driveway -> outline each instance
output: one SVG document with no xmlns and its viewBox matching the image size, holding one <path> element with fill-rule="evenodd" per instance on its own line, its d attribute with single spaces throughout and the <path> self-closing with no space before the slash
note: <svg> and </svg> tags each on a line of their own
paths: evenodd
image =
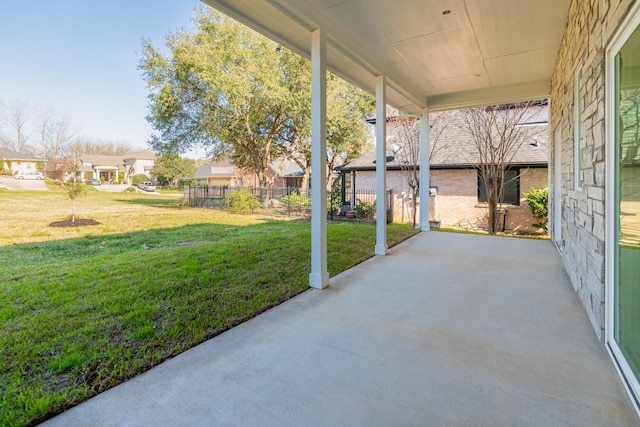
<svg viewBox="0 0 640 427">
<path fill-rule="evenodd" d="M 13 191 L 31 190 L 36 191 L 48 191 L 47 187 L 43 180 L 19 180 L 12 177 L 0 176 L 0 188 L 6 188 Z"/>
<path fill-rule="evenodd" d="M 130 185 L 124 184 L 104 184 L 102 185 L 93 187 L 95 188 L 99 191 L 104 192 L 121 192 L 125 191 L 128 187 L 132 187 Z"/>
<path fill-rule="evenodd" d="M 160 194 L 156 192 L 151 192 L 143 191 L 134 186 L 125 184 L 105 184 L 93 187 L 99 191 L 104 192 L 124 192 L 128 188 L 134 188 L 138 193 L 151 195 L 156 194 Z"/>
<path fill-rule="evenodd" d="M 326 291 L 310 290 L 48 421 L 45 426 L 412 426 L 638 426 L 639 420 L 603 344 L 599 342 L 551 242 L 437 232 L 422 233 L 391 249 L 388 256 L 375 257 L 331 279 Z"/>
</svg>

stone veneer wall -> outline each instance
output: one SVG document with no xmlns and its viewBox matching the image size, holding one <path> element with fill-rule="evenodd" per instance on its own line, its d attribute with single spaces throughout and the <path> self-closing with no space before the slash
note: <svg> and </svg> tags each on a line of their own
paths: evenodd
<svg viewBox="0 0 640 427">
<path fill-rule="evenodd" d="M 570 6 L 568 23 L 559 51 L 551 83 L 550 140 L 550 166 L 552 174 L 561 173 L 562 233 L 563 240 L 559 243 L 564 264 L 575 290 L 586 309 L 591 323 L 600 339 L 604 340 L 605 262 L 605 60 L 605 48 L 634 0 L 573 0 Z M 581 140 L 582 166 L 582 190 L 576 189 L 574 162 L 574 73 L 582 63 L 582 106 Z M 561 145 L 561 171 L 553 170 L 555 160 L 554 137 L 560 131 Z M 554 208 L 552 204 L 549 211 L 551 216 Z M 550 179 L 552 193 L 554 180 Z M 550 194 L 551 204 L 554 197 Z"/>
</svg>

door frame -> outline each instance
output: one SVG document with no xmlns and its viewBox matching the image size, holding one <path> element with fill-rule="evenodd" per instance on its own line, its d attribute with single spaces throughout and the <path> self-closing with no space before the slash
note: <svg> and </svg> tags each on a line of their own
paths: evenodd
<svg viewBox="0 0 640 427">
<path fill-rule="evenodd" d="M 615 57 L 633 33 L 640 25 L 640 2 L 636 2 L 608 44 L 605 56 L 605 115 L 606 182 L 605 180 L 606 214 L 605 243 L 606 252 L 605 261 L 605 340 L 607 348 L 617 370 L 638 414 L 640 414 L 640 380 L 636 378 L 621 351 L 615 339 L 614 329 L 615 323 L 615 281 L 616 257 L 617 249 L 615 244 L 616 240 L 616 181 L 616 172 L 617 168 L 616 159 L 616 108 L 615 104 L 616 92 Z"/>
</svg>

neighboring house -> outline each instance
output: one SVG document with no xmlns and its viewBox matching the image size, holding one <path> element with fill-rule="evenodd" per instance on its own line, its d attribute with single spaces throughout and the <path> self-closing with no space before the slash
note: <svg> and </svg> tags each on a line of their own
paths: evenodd
<svg viewBox="0 0 640 427">
<path fill-rule="evenodd" d="M 78 160 L 79 170 L 82 179 L 85 180 L 95 178 L 107 183 L 124 181 L 124 175 L 125 169 L 122 157 L 118 156 L 100 155 L 81 155 Z"/>
<path fill-rule="evenodd" d="M 149 150 L 143 150 L 141 151 L 127 153 L 123 156 L 123 160 L 126 174 L 126 179 L 129 180 L 136 175 L 142 174 L 146 175 L 150 178 L 152 178 L 152 170 L 154 166 L 157 155 Z"/>
<path fill-rule="evenodd" d="M 210 186 L 249 187 L 259 187 L 259 181 L 256 175 L 243 168 L 235 166 L 231 160 L 218 158 L 214 159 L 198 168 L 195 177 L 198 183 L 205 183 Z M 293 161 L 285 159 L 284 163 L 279 161 L 273 162 L 267 171 L 268 178 L 275 179 L 272 187 L 279 188 L 293 187 L 297 188 L 301 185 L 303 173 L 301 168 Z"/>
<path fill-rule="evenodd" d="M 213 159 L 208 163 L 204 164 L 197 168 L 195 177 L 199 184 L 206 184 L 210 186 L 218 186 L 239 187 L 243 186 L 242 177 L 237 174 L 235 165 L 229 159 Z"/>
<path fill-rule="evenodd" d="M 291 160 L 287 160 L 284 164 L 281 169 L 277 174 L 284 179 L 284 187 L 296 188 L 300 188 L 302 184 L 304 172 L 296 162 Z"/>
<path fill-rule="evenodd" d="M 37 172 L 38 162 L 42 162 L 42 159 L 32 155 L 31 154 L 21 153 L 8 149 L 0 147 L 0 158 L 3 162 L 1 166 L 3 171 L 9 171 L 13 175 L 20 173 Z"/>
<path fill-rule="evenodd" d="M 443 113 L 446 125 L 437 142 L 431 145 L 430 180 L 430 221 L 442 227 L 451 227 L 471 229 L 487 228 L 487 206 L 483 184 L 474 163 L 474 145 L 457 111 Z M 548 107 L 536 107 L 536 112 L 525 125 L 530 127 L 534 136 L 525 141 L 513 157 L 506 175 L 505 199 L 502 206 L 505 212 L 504 231 L 533 232 L 539 231 L 532 225 L 535 221 L 522 194 L 534 188 L 543 188 L 547 186 L 548 176 L 548 136 Z M 393 190 L 393 217 L 395 221 L 405 222 L 412 220 L 412 208 L 417 199 L 411 194 L 399 161 L 392 151 L 395 146 L 394 119 L 388 119 L 387 188 Z M 353 188 L 370 190 L 376 188 L 375 165 L 376 154 L 374 149 L 340 168 L 345 189 L 343 198 L 344 202 L 351 204 Z"/>
<path fill-rule="evenodd" d="M 154 153 L 148 150 L 133 152 L 118 156 L 104 155 L 83 155 L 79 156 L 77 161 L 82 180 L 95 178 L 108 183 L 126 183 L 131 184 L 134 176 L 142 173 L 151 179 L 152 175 L 151 172 L 153 168 L 156 156 Z"/>
</svg>

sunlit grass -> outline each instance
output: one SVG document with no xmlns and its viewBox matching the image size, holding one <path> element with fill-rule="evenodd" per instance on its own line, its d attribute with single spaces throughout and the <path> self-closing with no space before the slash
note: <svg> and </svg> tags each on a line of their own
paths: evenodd
<svg viewBox="0 0 640 427">
<path fill-rule="evenodd" d="M 2 218 L 0 241 L 0 302 L 0 425 L 19 425 L 32 424 L 70 407 L 258 314 L 307 289 L 310 269 L 310 223 L 306 221 L 256 215 L 244 216 L 232 215 L 224 211 L 182 208 L 180 197 L 129 193 L 100 193 L 93 191 L 78 200 L 77 217 L 95 219 L 103 224 L 97 226 L 55 229 L 47 224 L 66 218 L 70 213 L 70 201 L 61 193 L 2 193 L 3 204 L 13 207 Z M 375 243 L 375 227 L 367 224 L 337 223 L 328 226 L 328 269 L 332 276 L 372 256 Z M 388 231 L 389 246 L 416 233 L 415 229 L 393 224 Z"/>
<path fill-rule="evenodd" d="M 48 226 L 53 222 L 68 219 L 71 215 L 71 202 L 64 192 L 7 192 L 2 196 L 3 211 L 0 220 L 0 246 L 15 244 L 67 239 L 92 235 L 141 231 L 157 228 L 174 227 L 197 223 L 233 222 L 243 226 L 261 221 L 261 216 L 236 217 L 224 211 L 188 209 L 182 208 L 182 198 L 175 195 L 151 195 L 136 193 L 103 193 L 88 186 L 89 190 L 76 200 L 75 213 L 77 218 L 89 218 L 98 221 L 100 225 L 89 227 L 68 227 L 60 228 Z"/>
</svg>

